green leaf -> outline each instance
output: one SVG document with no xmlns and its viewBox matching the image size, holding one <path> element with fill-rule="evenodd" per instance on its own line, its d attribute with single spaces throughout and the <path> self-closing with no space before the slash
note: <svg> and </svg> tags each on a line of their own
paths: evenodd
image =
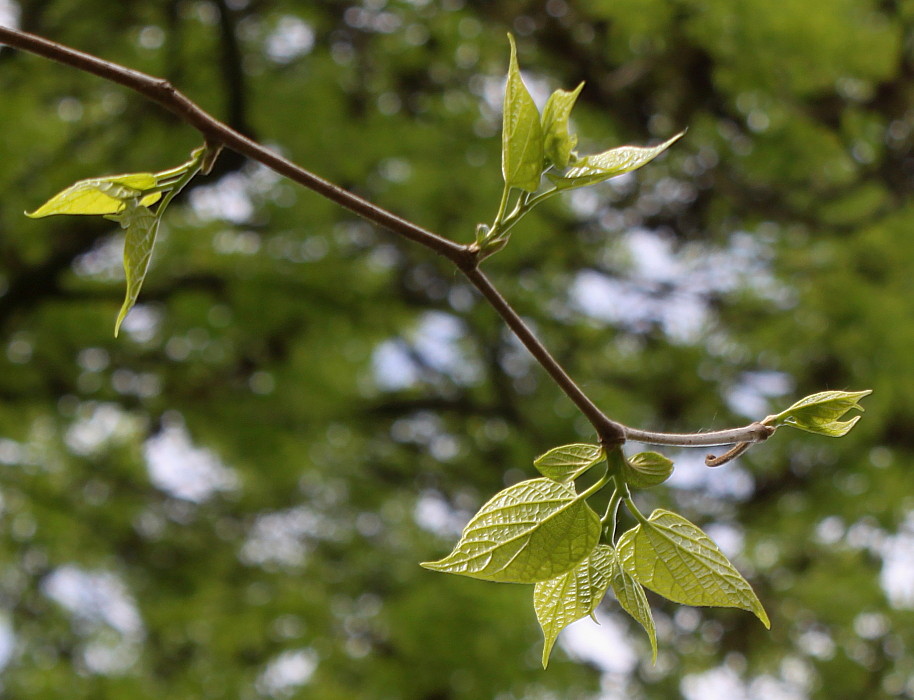
<svg viewBox="0 0 914 700">
<path fill-rule="evenodd" d="M 624 146 L 606 151 L 602 153 L 586 156 L 576 161 L 575 165 L 562 175 L 548 174 L 549 178 L 558 189 L 571 189 L 599 183 L 612 177 L 638 169 L 658 156 L 684 135 L 683 131 L 660 145 L 653 147 Z"/>
<path fill-rule="evenodd" d="M 583 81 L 574 91 L 557 90 L 552 93 L 544 108 L 542 119 L 542 130 L 544 137 L 544 155 L 547 161 L 562 169 L 567 167 L 570 159 L 572 150 L 577 143 L 577 137 L 569 133 L 568 119 L 575 102 L 584 85 Z"/>
<path fill-rule="evenodd" d="M 656 509 L 649 519 L 623 534 L 618 543 L 619 556 L 623 567 L 638 583 L 673 601 L 688 605 L 705 606 L 736 607 L 752 612 L 770 629 L 770 623 L 765 611 L 750 585 L 731 564 L 713 541 L 699 528 L 681 516 L 662 509 Z"/>
<path fill-rule="evenodd" d="M 26 212 L 27 217 L 38 218 L 59 214 L 102 215 L 114 215 L 124 211 L 126 201 L 137 197 L 145 191 L 158 185 L 156 175 L 149 173 L 134 173 L 82 180 L 72 185 L 53 197 L 33 212 Z M 143 197 L 141 204 L 145 206 L 151 205 L 161 197 L 161 193 L 155 192 Z"/>
<path fill-rule="evenodd" d="M 538 188 L 543 168 L 543 137 L 539 114 L 535 104 L 522 80 L 517 60 L 514 36 L 508 35 L 511 48 L 511 55 L 503 107 L 502 155 L 502 169 L 506 187 L 533 192 Z"/>
<path fill-rule="evenodd" d="M 673 462 L 661 454 L 654 452 L 641 452 L 628 459 L 624 464 L 622 470 L 624 479 L 630 487 L 639 489 L 648 488 L 661 484 L 669 478 L 673 470 Z"/>
<path fill-rule="evenodd" d="M 603 598 L 610 583 L 614 555 L 612 549 L 606 545 L 597 545 L 590 555 L 569 571 L 562 575 L 536 584 L 534 591 L 534 608 L 544 635 L 544 645 L 542 658 L 543 668 L 547 667 L 549 656 L 559 633 L 571 623 L 593 613 Z"/>
<path fill-rule="evenodd" d="M 601 445 L 587 444 L 571 444 L 554 448 L 534 460 L 534 465 L 541 474 L 555 481 L 562 482 L 567 482 L 575 479 L 603 459 L 603 451 Z"/>
<path fill-rule="evenodd" d="M 116 321 L 115 338 L 118 334 L 120 326 L 127 314 L 135 304 L 147 272 L 160 219 L 134 199 L 125 201 L 125 211 L 115 218 L 126 231 L 123 263 L 126 277 L 126 296 Z"/>
<path fill-rule="evenodd" d="M 812 433 L 834 437 L 840 437 L 846 435 L 861 417 L 857 416 L 847 421 L 839 421 L 851 409 L 864 410 L 858 403 L 860 399 L 872 393 L 871 389 L 857 392 L 829 391 L 821 392 L 805 397 L 781 413 L 766 418 L 764 423 L 768 425 L 773 424 L 777 426 L 786 425 Z"/>
<path fill-rule="evenodd" d="M 658 650 L 655 627 L 650 607 L 642 586 L 623 568 L 616 551 L 612 550 L 612 566 L 610 582 L 616 597 L 622 608 L 644 628 L 649 637 L 652 650 L 652 660 L 655 664 Z"/>
<path fill-rule="evenodd" d="M 587 556 L 598 543 L 601 529 L 599 518 L 571 485 L 560 484 L 546 477 L 521 482 L 501 491 L 486 503 L 466 526 L 459 541 L 450 555 L 439 561 L 422 563 L 423 568 L 497 582 L 534 583 L 553 578 L 567 571 Z"/>
</svg>

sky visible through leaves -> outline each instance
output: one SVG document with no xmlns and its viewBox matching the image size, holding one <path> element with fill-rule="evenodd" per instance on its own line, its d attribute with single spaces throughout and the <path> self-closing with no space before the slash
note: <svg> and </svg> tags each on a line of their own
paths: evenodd
<svg viewBox="0 0 914 700">
<path fill-rule="evenodd" d="M 701 526 L 751 583 L 772 619 L 770 633 L 747 613 L 668 605 L 652 596 L 661 654 L 652 666 L 647 637 L 610 601 L 560 634 L 547 672 L 540 670 L 542 641 L 526 588 L 444 580 L 417 565 L 444 556 L 470 517 L 496 491 L 537 475 L 531 460 L 556 445 L 593 441 L 589 427 L 454 271 L 422 251 L 364 224 L 258 167 L 223 158 L 214 176 L 197 181 L 168 209 L 144 289 L 115 342 L 110 330 L 123 296 L 122 233 L 115 224 L 22 217 L 72 181 L 117 172 L 155 172 L 186 160 L 198 136 L 144 102 L 73 70 L 1 49 L 0 166 L 0 340 L 6 365 L 0 381 L 0 539 L 7 564 L 0 574 L 0 683 L 13 697 L 200 697 L 207 687 L 226 697 L 426 697 L 763 698 L 914 697 L 914 509 L 908 424 L 914 419 L 911 318 L 911 98 L 905 88 L 914 18 L 906 9 L 842 0 L 828 14 L 798 0 L 781 3 L 523 3 L 512 10 L 473 2 L 182 2 L 123 7 L 58 0 L 30 5 L 0 0 L 0 23 L 12 23 L 173 81 L 204 106 L 304 165 L 464 244 L 498 206 L 501 105 L 509 30 L 516 36 L 522 75 L 540 109 L 552 90 L 586 81 L 571 121 L 587 153 L 629 143 L 657 144 L 689 128 L 667 154 L 640 170 L 550 201 L 514 228 L 509 246 L 484 264 L 499 287 L 604 410 L 629 424 L 664 430 L 712 430 L 762 418 L 815 391 L 874 387 L 862 422 L 842 440 L 785 431 L 723 468 L 707 469 L 703 451 L 661 449 L 676 467 L 665 485 L 635 495 L 642 510 L 673 509 Z M 226 7 L 241 56 L 234 64 L 219 19 Z"/>
</svg>

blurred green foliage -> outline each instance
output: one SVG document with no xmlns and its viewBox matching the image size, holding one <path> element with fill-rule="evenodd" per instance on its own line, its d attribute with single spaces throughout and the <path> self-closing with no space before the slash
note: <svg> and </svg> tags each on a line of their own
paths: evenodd
<svg viewBox="0 0 914 700">
<path fill-rule="evenodd" d="M 101 174 L 156 171 L 183 161 L 200 137 L 163 111 L 95 77 L 6 49 L 0 50 L 0 499 L 0 683 L 9 698 L 399 698 L 776 697 L 914 697 L 914 470 L 914 340 L 912 160 L 914 14 L 906 3 L 851 0 L 829 3 L 698 0 L 503 2 L 180 0 L 142 2 L 5 1 L 0 10 L 34 32 L 172 81 L 203 107 L 317 172 L 447 237 L 470 243 L 476 223 L 491 220 L 501 189 L 499 127 L 506 30 L 516 35 L 520 65 L 540 107 L 553 89 L 586 81 L 573 117 L 583 153 L 689 133 L 666 156 L 639 172 L 542 205 L 486 269 L 599 406 L 623 422 L 662 431 L 726 427 L 763 417 L 816 390 L 872 387 L 865 419 L 841 442 L 787 430 L 717 471 L 699 465 L 704 454 L 664 451 L 678 464 L 669 485 L 636 495 L 643 510 L 670 507 L 708 531 L 752 584 L 771 617 L 771 632 L 740 611 L 683 608 L 652 597 L 661 652 L 653 667 L 646 635 L 610 602 L 599 611 L 603 626 L 561 636 L 547 673 L 540 669 L 541 638 L 526 588 L 437 576 L 416 564 L 443 555 L 466 520 L 495 490 L 535 474 L 531 460 L 554 445 L 593 440 L 588 427 L 455 272 L 438 259 L 229 154 L 169 208 L 139 304 L 114 340 L 110 324 L 122 300 L 121 235 L 114 224 L 67 217 L 32 222 L 21 215 L 70 183 Z"/>
</svg>

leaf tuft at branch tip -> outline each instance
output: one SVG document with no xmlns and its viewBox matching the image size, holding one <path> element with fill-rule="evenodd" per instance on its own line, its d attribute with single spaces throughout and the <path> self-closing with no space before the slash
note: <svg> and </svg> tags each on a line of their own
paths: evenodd
<svg viewBox="0 0 914 700">
<path fill-rule="evenodd" d="M 865 411 L 858 401 L 871 394 L 872 389 L 854 392 L 836 391 L 824 391 L 804 397 L 782 412 L 764 419 L 765 425 L 788 426 L 816 434 L 832 437 L 841 437 L 847 434 L 859 420 L 861 416 L 856 416 L 846 421 L 839 420 L 852 410 Z"/>
</svg>

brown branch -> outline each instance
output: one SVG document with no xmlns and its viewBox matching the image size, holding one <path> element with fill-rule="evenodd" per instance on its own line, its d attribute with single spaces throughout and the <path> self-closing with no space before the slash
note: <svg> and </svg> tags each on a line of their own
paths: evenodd
<svg viewBox="0 0 914 700">
<path fill-rule="evenodd" d="M 759 442 L 768 438 L 774 430 L 758 423 L 740 428 L 712 433 L 678 434 L 650 432 L 628 427 L 607 417 L 575 383 L 478 267 L 479 255 L 473 248 L 453 242 L 400 217 L 310 172 L 245 136 L 212 116 L 175 88 L 170 82 L 99 58 L 29 33 L 0 26 L 0 43 L 73 67 L 130 89 L 157 103 L 200 132 L 211 146 L 224 146 L 261 164 L 372 222 L 444 256 L 465 274 L 539 363 L 592 424 L 602 443 L 608 447 L 622 443 L 629 439 L 652 444 L 695 446 Z"/>
</svg>

